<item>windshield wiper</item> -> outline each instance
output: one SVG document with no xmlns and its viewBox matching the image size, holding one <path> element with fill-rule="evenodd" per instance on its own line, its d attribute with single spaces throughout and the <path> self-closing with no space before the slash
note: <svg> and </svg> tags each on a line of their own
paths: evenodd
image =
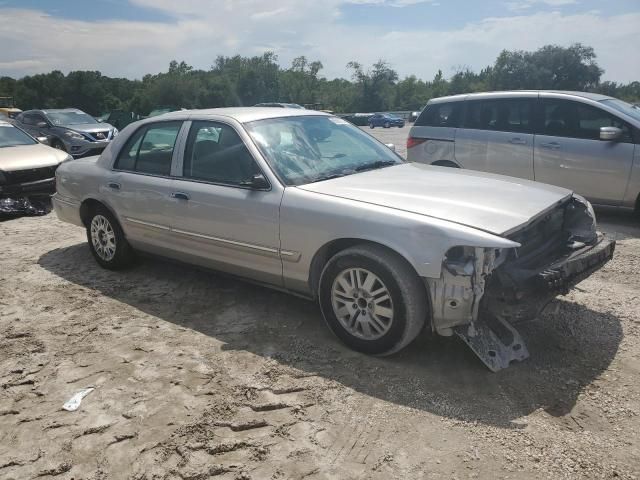
<svg viewBox="0 0 640 480">
<path fill-rule="evenodd" d="M 324 175 L 317 177 L 310 182 L 310 183 L 314 183 L 327 180 L 338 178 L 356 173 L 356 170 L 352 169 L 347 169 L 337 173 L 332 173 Z"/>
<path fill-rule="evenodd" d="M 360 172 L 368 170 L 376 169 L 384 167 L 398 164 L 398 162 L 390 160 L 385 161 L 383 160 L 378 160 L 380 161 L 376 161 L 369 164 L 362 165 L 358 167 L 355 168 L 355 171 Z"/>
</svg>

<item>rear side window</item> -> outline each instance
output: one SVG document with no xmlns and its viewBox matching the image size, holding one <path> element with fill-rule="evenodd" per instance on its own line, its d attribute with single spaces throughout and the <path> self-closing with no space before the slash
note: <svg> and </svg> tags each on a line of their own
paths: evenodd
<svg viewBox="0 0 640 480">
<path fill-rule="evenodd" d="M 546 135 L 596 140 L 600 140 L 600 127 L 616 127 L 623 130 L 622 142 L 632 142 L 631 128 L 624 121 L 601 109 L 578 102 L 566 100 L 545 99 L 542 103 L 542 134 Z"/>
<path fill-rule="evenodd" d="M 510 132 L 527 133 L 533 133 L 533 101 L 529 99 L 496 99 L 492 100 L 477 100 L 467 101 L 464 127 L 470 129 Z"/>
<path fill-rule="evenodd" d="M 456 127 L 458 126 L 462 102 L 452 102 L 448 103 L 440 103 L 428 105 L 419 116 L 414 125 L 417 126 L 444 127 Z"/>
<path fill-rule="evenodd" d="M 155 175 L 170 176 L 171 163 L 176 140 L 183 122 L 164 122 L 149 125 L 138 130 L 131 136 L 118 155 L 114 168 L 124 170 Z"/>
</svg>

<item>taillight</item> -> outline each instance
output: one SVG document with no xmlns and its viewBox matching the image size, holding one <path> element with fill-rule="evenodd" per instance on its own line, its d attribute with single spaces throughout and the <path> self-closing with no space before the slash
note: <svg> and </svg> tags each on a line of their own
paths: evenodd
<svg viewBox="0 0 640 480">
<path fill-rule="evenodd" d="M 427 141 L 427 139 L 422 138 L 418 138 L 409 136 L 407 140 L 407 149 L 409 149 L 421 144 Z"/>
</svg>

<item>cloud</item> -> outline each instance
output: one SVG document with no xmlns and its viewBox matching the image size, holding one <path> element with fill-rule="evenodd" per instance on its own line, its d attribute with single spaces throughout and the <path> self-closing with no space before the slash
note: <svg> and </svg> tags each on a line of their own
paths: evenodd
<svg viewBox="0 0 640 480">
<path fill-rule="evenodd" d="M 512 11 L 520 11 L 529 9 L 535 5 L 540 4 L 549 6 L 554 7 L 560 7 L 568 5 L 574 5 L 580 2 L 577 0 L 520 0 L 516 1 L 510 1 L 505 3 L 508 9 Z"/>
<path fill-rule="evenodd" d="M 0 70 L 3 75 L 19 76 L 59 69 L 65 72 L 74 69 L 101 70 L 105 75 L 138 78 L 145 74 L 166 71 L 170 59 L 183 60 L 197 68 L 209 69 L 217 55 L 258 55 L 267 50 L 275 50 L 284 66 L 300 54 L 326 65 L 322 73 L 329 78 L 347 76 L 346 63 L 354 59 L 368 66 L 383 57 L 402 75 L 415 74 L 422 78 L 432 78 L 439 69 L 451 75 L 453 66 L 465 65 L 478 70 L 492 63 L 502 49 L 533 50 L 550 43 L 564 45 L 579 42 L 595 47 L 600 65 L 606 70 L 605 78 L 625 82 L 640 79 L 640 62 L 629 62 L 629 58 L 635 58 L 640 12 L 605 17 L 595 12 L 568 14 L 557 12 L 542 12 L 487 19 L 447 30 L 384 30 L 379 27 L 345 25 L 341 20 L 340 9 L 345 0 L 326 0 L 320 3 L 303 0 L 279 0 L 276 5 L 272 0 L 181 0 L 131 0 L 141 6 L 152 6 L 173 17 L 172 22 L 83 21 L 58 18 L 33 10 L 0 8 L 0 18 L 11 20 L 0 22 L 0 44 L 12 47 L 0 49 Z"/>
</svg>

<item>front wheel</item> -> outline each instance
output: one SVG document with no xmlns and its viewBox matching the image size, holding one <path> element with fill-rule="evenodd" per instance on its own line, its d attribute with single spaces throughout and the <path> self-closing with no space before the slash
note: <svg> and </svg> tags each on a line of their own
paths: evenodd
<svg viewBox="0 0 640 480">
<path fill-rule="evenodd" d="M 118 222 L 110 211 L 102 206 L 98 206 L 91 213 L 87 223 L 87 238 L 91 252 L 98 263 L 104 268 L 112 270 L 117 270 L 125 268 L 131 264 L 133 260 L 133 250 L 127 241 L 121 228 Z"/>
<path fill-rule="evenodd" d="M 373 123 L 370 123 L 369 125 L 370 129 L 374 129 L 374 127 L 375 127 Z"/>
<path fill-rule="evenodd" d="M 326 265 L 321 278 L 319 290 L 319 301 L 324 318 L 332 332 L 352 349 L 368 354 L 387 355 L 397 352 L 414 340 L 426 323 L 428 302 L 425 288 L 415 271 L 403 258 L 381 246 L 371 245 L 362 245 L 347 249 L 335 255 Z"/>
<path fill-rule="evenodd" d="M 390 128 L 390 125 L 387 121 L 384 125 L 384 128 Z"/>
</svg>

